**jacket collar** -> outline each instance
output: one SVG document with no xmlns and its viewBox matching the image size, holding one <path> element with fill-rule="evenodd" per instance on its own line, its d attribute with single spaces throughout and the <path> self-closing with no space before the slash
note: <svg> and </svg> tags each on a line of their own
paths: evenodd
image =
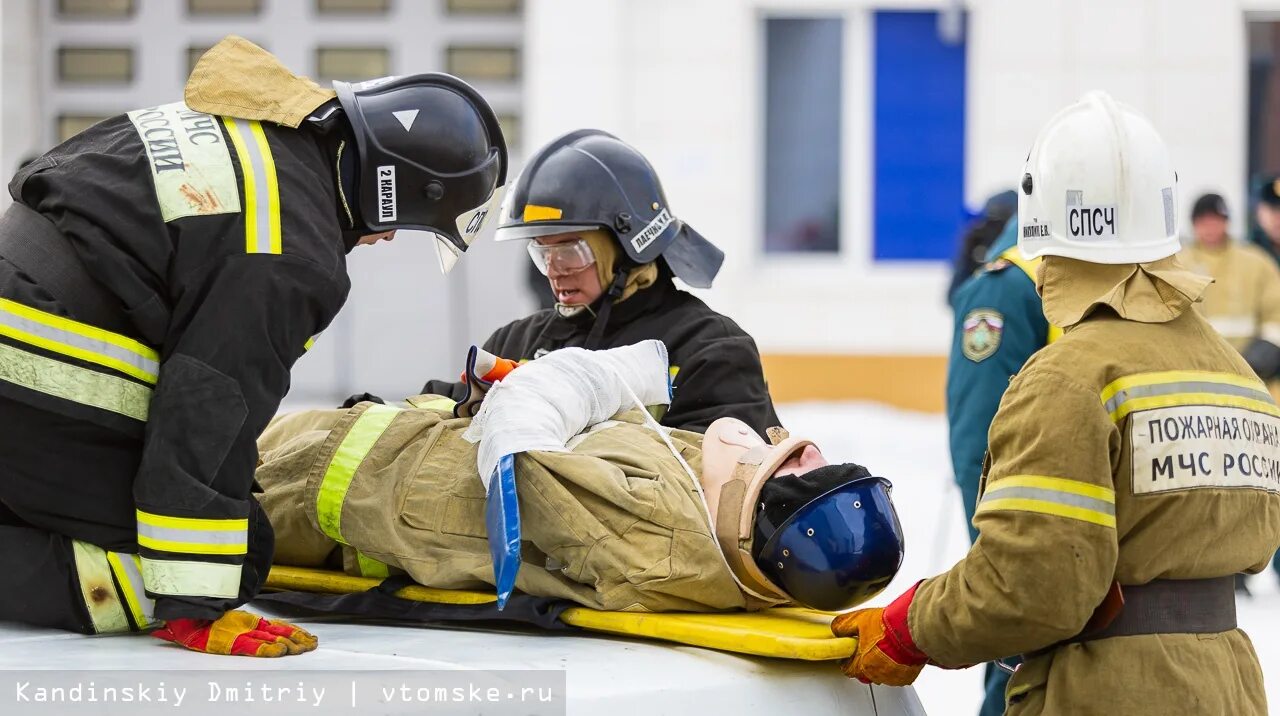
<svg viewBox="0 0 1280 716">
<path fill-rule="evenodd" d="M 1100 307 L 1106 306 L 1123 319 L 1146 323 L 1165 323 L 1180 316 L 1201 299 L 1206 288 L 1214 279 L 1188 271 L 1175 256 L 1144 264 L 1097 264 L 1061 257 L 1051 256 L 1045 258 L 1038 273 L 1037 289 L 1042 297 L 1045 316 L 1051 324 L 1067 329 L 1085 320 Z"/>
<path fill-rule="evenodd" d="M 194 68 L 185 86 L 184 99 L 189 108 L 196 111 L 241 119 L 269 121 L 295 129 L 318 107 L 336 96 L 332 90 L 323 89 L 310 79 L 293 74 L 277 58 L 248 40 L 233 35 L 225 38 L 204 54 Z"/>
<path fill-rule="evenodd" d="M 650 286 L 639 290 L 628 298 L 614 305 L 605 329 L 607 335 L 623 325 L 630 323 L 647 314 L 658 310 L 677 290 L 665 266 L 660 269 L 658 280 Z M 582 311 L 571 316 L 566 317 L 553 310 L 555 317 L 548 335 L 562 339 L 579 332 L 587 332 L 592 328 L 603 297 L 591 305 L 590 310 Z"/>
</svg>

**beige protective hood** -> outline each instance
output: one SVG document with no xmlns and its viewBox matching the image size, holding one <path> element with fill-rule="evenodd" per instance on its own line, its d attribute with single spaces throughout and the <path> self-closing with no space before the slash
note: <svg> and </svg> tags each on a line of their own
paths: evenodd
<svg viewBox="0 0 1280 716">
<path fill-rule="evenodd" d="M 765 602 L 784 603 L 793 601 L 784 591 L 765 576 L 756 564 L 751 554 L 755 517 L 755 507 L 764 484 L 788 458 L 813 441 L 788 437 L 779 429 L 770 429 L 770 435 L 775 444 L 770 445 L 745 423 L 734 418 L 720 418 L 707 427 L 702 446 L 702 472 L 700 480 L 710 512 L 713 532 L 729 566 L 745 592 Z"/>
<path fill-rule="evenodd" d="M 194 68 L 185 86 L 184 97 L 187 106 L 194 111 L 242 119 L 268 121 L 295 128 L 315 109 L 337 95 L 331 90 L 322 88 L 310 79 L 293 74 L 275 56 L 244 38 L 232 35 L 223 39 L 203 55 Z"/>
<path fill-rule="evenodd" d="M 1186 269 L 1175 256 L 1144 264 L 1098 264 L 1057 256 L 1046 256 L 1037 274 L 1037 289 L 1042 297 L 1044 313 L 1050 323 L 1065 329 L 1081 322 L 1100 306 L 1108 306 L 1123 319 L 1146 323 L 1164 323 L 1180 316 L 1202 297 L 1206 288 L 1214 280 Z"/>
</svg>

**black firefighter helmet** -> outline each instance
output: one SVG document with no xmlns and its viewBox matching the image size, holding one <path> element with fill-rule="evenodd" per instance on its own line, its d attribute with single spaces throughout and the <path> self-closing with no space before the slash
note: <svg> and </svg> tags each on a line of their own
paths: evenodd
<svg viewBox="0 0 1280 716">
<path fill-rule="evenodd" d="M 508 163 L 507 150 L 495 113 L 481 95 L 464 81 L 444 73 L 430 73 L 382 78 L 359 83 L 333 82 L 335 92 L 355 135 L 359 162 L 359 207 L 365 228 L 372 232 L 402 229 L 429 231 L 447 241 L 454 260 L 476 238 L 500 196 L 499 188 L 505 183 Z M 442 263 L 450 263 L 442 252 Z"/>
<path fill-rule="evenodd" d="M 599 130 L 585 129 L 569 133 L 549 143 L 532 156 L 504 198 L 495 240 L 529 239 L 553 234 L 602 228 L 612 233 L 631 262 L 644 265 L 661 257 L 681 281 L 698 288 L 709 288 L 724 259 L 724 253 L 671 213 L 657 173 L 641 153 L 612 135 Z"/>
</svg>

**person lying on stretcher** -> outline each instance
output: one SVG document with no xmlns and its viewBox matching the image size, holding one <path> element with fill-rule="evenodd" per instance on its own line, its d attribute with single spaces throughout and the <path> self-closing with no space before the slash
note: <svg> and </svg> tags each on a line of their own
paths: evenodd
<svg viewBox="0 0 1280 716">
<path fill-rule="evenodd" d="M 374 577 L 403 570 L 419 584 L 446 589 L 492 588 L 495 576 L 485 530 L 485 486 L 476 465 L 484 462 L 489 442 L 530 440 L 547 448 L 519 451 L 514 462 L 523 540 L 517 590 L 528 594 L 566 599 L 594 609 L 633 611 L 712 611 L 761 608 L 789 602 L 832 612 L 853 607 L 887 587 L 902 561 L 902 532 L 890 496 L 891 484 L 856 464 L 829 465 L 813 442 L 771 429 L 771 445 L 738 419 L 720 418 L 704 434 L 661 428 L 641 409 L 624 407 L 606 420 L 574 415 L 581 405 L 608 403 L 599 397 L 619 389 L 632 396 L 644 393 L 613 358 L 627 351 L 661 356 L 643 374 L 666 381 L 665 348 L 653 341 L 608 351 L 562 350 L 520 367 L 492 389 L 475 419 L 455 417 L 456 406 L 435 396 L 418 396 L 405 408 L 364 402 L 344 410 L 311 410 L 278 417 L 259 439 L 261 502 L 276 530 L 276 564 L 340 569 Z M 490 386 L 470 377 L 479 393 Z M 530 438 L 519 432 L 547 433 Z"/>
</svg>

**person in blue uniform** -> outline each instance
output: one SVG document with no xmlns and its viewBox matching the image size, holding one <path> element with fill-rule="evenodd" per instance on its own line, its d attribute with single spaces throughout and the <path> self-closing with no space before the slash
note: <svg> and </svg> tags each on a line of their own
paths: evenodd
<svg viewBox="0 0 1280 716">
<path fill-rule="evenodd" d="M 1012 216 L 987 252 L 985 264 L 959 286 L 952 298 L 955 326 L 949 359 L 946 396 L 951 456 L 955 478 L 960 488 L 971 542 L 978 538 L 973 521 L 990 425 L 1011 377 L 1019 371 L 1025 362 L 1060 333 L 1047 322 L 1035 286 L 1035 272 L 1040 260 L 1025 260 L 1017 248 L 1017 215 Z M 1010 673 L 988 664 L 986 676 L 986 695 L 979 716 L 994 716 L 1005 712 L 1004 690 Z"/>
</svg>

